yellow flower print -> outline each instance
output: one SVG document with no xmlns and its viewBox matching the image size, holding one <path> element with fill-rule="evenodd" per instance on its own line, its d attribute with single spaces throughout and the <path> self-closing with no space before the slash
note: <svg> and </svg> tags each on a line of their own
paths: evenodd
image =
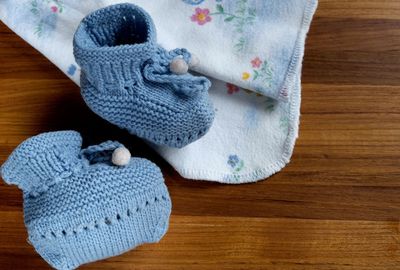
<svg viewBox="0 0 400 270">
<path fill-rule="evenodd" d="M 251 76 L 250 73 L 246 72 L 243 72 L 242 77 L 243 80 L 248 80 L 250 77 Z"/>
</svg>

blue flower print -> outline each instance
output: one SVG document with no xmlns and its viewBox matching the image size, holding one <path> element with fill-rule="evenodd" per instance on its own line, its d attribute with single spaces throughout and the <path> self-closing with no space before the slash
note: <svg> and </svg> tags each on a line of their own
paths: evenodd
<svg viewBox="0 0 400 270">
<path fill-rule="evenodd" d="M 228 159 L 228 163 L 233 169 L 239 162 L 239 157 L 236 155 L 230 155 Z"/>
<path fill-rule="evenodd" d="M 34 17 L 36 27 L 35 25 L 34 33 L 39 37 L 50 34 L 56 27 L 58 19 L 58 15 L 63 12 L 64 7 L 61 0 L 32 0 L 30 3 L 30 11 Z"/>
<path fill-rule="evenodd" d="M 184 3 L 192 5 L 198 5 L 202 3 L 203 2 L 205 1 L 203 0 L 182 0 Z"/>
<path fill-rule="evenodd" d="M 67 72 L 68 75 L 73 76 L 75 73 L 77 69 L 77 67 L 73 64 L 71 64 L 68 69 Z"/>
<path fill-rule="evenodd" d="M 244 167 L 244 161 L 240 159 L 237 155 L 230 155 L 228 158 L 227 164 L 231 167 L 231 169 L 234 174 L 240 172 Z"/>
</svg>

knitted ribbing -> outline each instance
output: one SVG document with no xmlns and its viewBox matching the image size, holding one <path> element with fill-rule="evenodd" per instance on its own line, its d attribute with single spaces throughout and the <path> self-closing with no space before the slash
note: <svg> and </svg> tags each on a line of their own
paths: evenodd
<svg viewBox="0 0 400 270">
<path fill-rule="evenodd" d="M 14 184 L 27 193 L 35 193 L 43 191 L 65 177 L 68 177 L 68 172 L 72 170 L 78 161 L 78 155 L 81 149 L 82 140 L 79 133 L 72 131 L 62 131 L 55 133 L 47 133 L 42 136 L 37 136 L 25 141 L 19 145 L 2 166 L 2 174 L 4 179 L 8 179 L 10 184 Z"/>
<path fill-rule="evenodd" d="M 186 49 L 176 49 L 168 52 L 156 44 L 156 37 L 155 28 L 150 16 L 143 9 L 131 4 L 119 4 L 98 10 L 85 17 L 79 25 L 74 37 L 74 55 L 82 70 L 81 81 L 81 93 L 88 106 L 98 115 L 121 128 L 126 129 L 131 133 L 157 144 L 175 147 L 182 147 L 196 140 L 206 133 L 211 126 L 214 116 L 214 110 L 207 93 L 210 86 L 209 80 L 200 76 L 194 76 L 189 73 L 181 75 L 173 74 L 170 70 L 169 65 L 174 58 L 180 57 L 187 63 L 191 62 L 191 55 Z"/>
<path fill-rule="evenodd" d="M 24 217 L 30 241 L 37 251 L 49 264 L 58 269 L 73 269 L 85 263 L 120 254 L 141 244 L 159 241 L 167 230 L 171 206 L 169 195 L 159 168 L 148 160 L 132 157 L 128 165 L 120 167 L 111 164 L 110 157 L 113 150 L 122 144 L 110 141 L 80 150 L 81 137 L 78 132 L 66 131 L 40 134 L 25 141 L 13 152 L 1 169 L 3 180 L 21 186 L 24 192 Z M 30 181 L 34 182 L 36 188 L 45 185 L 46 189 L 41 188 L 31 189 Z M 60 173 L 64 176 L 55 181 L 50 181 L 51 176 L 58 177 Z M 46 159 L 38 157 L 47 152 Z M 64 154 L 57 150 L 62 147 Z M 49 180 L 52 184 L 48 185 Z"/>
</svg>

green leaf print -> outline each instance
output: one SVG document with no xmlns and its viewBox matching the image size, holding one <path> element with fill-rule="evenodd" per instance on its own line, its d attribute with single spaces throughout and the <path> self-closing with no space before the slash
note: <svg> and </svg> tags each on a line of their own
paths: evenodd
<svg viewBox="0 0 400 270">
<path fill-rule="evenodd" d="M 259 57 L 255 57 L 254 59 L 250 61 L 251 66 L 253 75 L 252 76 L 252 81 L 254 81 L 261 80 L 261 81 L 264 85 L 264 87 L 271 87 L 272 82 L 273 78 L 273 70 L 268 60 L 264 59 L 264 60 Z M 243 73 L 242 77 L 243 80 L 247 80 L 250 78 L 249 73 L 247 71 Z M 247 76 L 243 76 L 244 74 Z"/>
<path fill-rule="evenodd" d="M 246 29 L 253 24 L 257 16 L 256 9 L 252 7 L 248 7 L 249 4 L 247 0 L 236 0 L 234 5 L 235 5 L 233 12 L 227 12 L 222 4 L 216 4 L 214 12 L 209 12 L 208 8 L 201 11 L 207 11 L 207 16 L 211 17 L 214 16 L 220 16 L 224 17 L 224 22 L 232 25 L 235 32 L 237 36 L 234 45 L 236 52 L 242 52 L 246 48 L 247 42 Z M 198 19 L 196 19 L 196 13 L 191 17 L 193 21 L 198 22 Z M 202 25 L 207 22 L 203 22 L 199 24 Z"/>
<path fill-rule="evenodd" d="M 267 97 L 265 101 L 265 110 L 270 113 L 274 111 L 276 106 L 276 100 L 269 97 Z"/>
<path fill-rule="evenodd" d="M 220 4 L 219 3 L 216 7 L 217 11 L 221 13 L 224 13 L 224 9 L 222 5 Z"/>
</svg>

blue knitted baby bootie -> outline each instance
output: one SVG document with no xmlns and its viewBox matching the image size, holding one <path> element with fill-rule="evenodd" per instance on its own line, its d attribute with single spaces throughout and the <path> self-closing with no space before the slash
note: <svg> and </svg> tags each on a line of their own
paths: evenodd
<svg viewBox="0 0 400 270">
<path fill-rule="evenodd" d="M 143 243 L 158 242 L 166 232 L 171 210 L 171 201 L 161 173 L 158 167 L 146 159 L 131 158 L 128 150 L 118 143 L 110 141 L 81 150 L 81 136 L 75 131 L 61 131 L 40 134 L 25 141 L 15 149 L 1 169 L 2 178 L 8 183 L 16 184 L 23 190 L 24 206 L 24 217 L 30 242 L 41 256 L 54 268 L 64 270 L 73 269 L 82 264 L 117 255 L 129 250 Z"/>
<path fill-rule="evenodd" d="M 159 145 L 165 145 L 173 147 L 182 147 L 198 139 L 208 131 L 214 118 L 214 110 L 208 95 L 208 90 L 211 84 L 207 78 L 199 76 L 194 76 L 187 72 L 189 66 L 198 60 L 185 49 L 178 49 L 167 51 L 157 45 L 155 27 L 150 16 L 141 8 L 131 4 L 118 4 L 95 11 L 82 20 L 74 36 L 74 54 L 77 62 L 81 67 L 81 93 L 88 106 L 98 115 L 121 128 L 126 129 L 131 133 Z"/>
</svg>

